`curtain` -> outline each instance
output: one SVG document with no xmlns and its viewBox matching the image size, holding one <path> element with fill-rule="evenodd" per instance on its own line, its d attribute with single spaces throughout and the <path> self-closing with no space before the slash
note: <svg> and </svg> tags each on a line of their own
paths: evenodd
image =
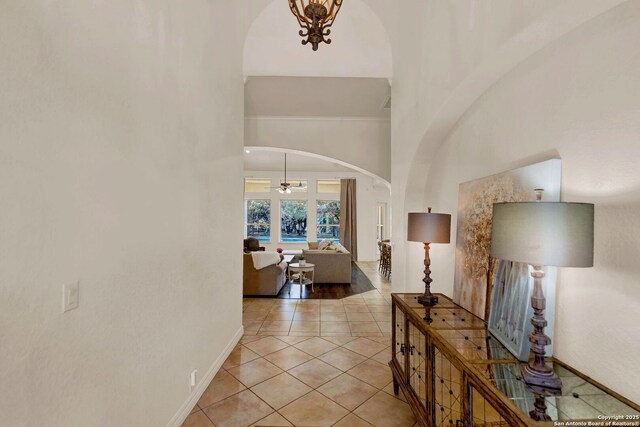
<svg viewBox="0 0 640 427">
<path fill-rule="evenodd" d="M 357 260 L 357 213 L 356 190 L 356 179 L 341 179 L 340 208 L 340 241 L 345 248 L 351 253 L 353 260 Z"/>
</svg>

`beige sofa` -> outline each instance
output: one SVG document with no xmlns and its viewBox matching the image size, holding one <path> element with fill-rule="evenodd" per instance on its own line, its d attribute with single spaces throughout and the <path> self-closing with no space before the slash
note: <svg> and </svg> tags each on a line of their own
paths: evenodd
<svg viewBox="0 0 640 427">
<path fill-rule="evenodd" d="M 326 283 L 351 283 L 351 255 L 349 252 L 343 253 L 332 250 L 324 250 L 310 249 L 303 251 L 306 261 L 315 265 L 314 270 L 314 282 L 319 284 Z M 313 242 L 309 242 L 309 246 L 314 248 Z"/>
<path fill-rule="evenodd" d="M 243 294 L 249 296 L 276 296 L 284 285 L 286 281 L 286 271 L 287 263 L 283 261 L 276 265 L 270 265 L 257 271 L 254 267 L 253 260 L 251 253 L 245 253 L 243 256 Z"/>
</svg>

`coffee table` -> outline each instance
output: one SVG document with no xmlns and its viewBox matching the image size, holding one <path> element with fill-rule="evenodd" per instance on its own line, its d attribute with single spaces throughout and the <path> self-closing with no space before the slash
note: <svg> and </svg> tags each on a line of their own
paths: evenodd
<svg viewBox="0 0 640 427">
<path fill-rule="evenodd" d="M 306 263 L 302 266 L 298 263 L 289 264 L 289 276 L 291 283 L 289 290 L 290 295 L 291 288 L 294 284 L 300 284 L 300 298 L 302 295 L 302 286 L 306 285 L 311 284 L 312 288 L 312 293 L 314 293 L 314 269 L 315 265 L 310 263 Z M 297 273 L 298 283 L 296 283 L 293 278 Z M 305 275 L 305 274 L 310 272 L 311 278 Z"/>
</svg>

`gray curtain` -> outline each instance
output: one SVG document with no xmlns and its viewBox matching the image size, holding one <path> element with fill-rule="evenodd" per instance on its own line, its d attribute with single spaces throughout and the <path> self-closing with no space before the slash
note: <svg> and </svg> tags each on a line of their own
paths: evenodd
<svg viewBox="0 0 640 427">
<path fill-rule="evenodd" d="M 357 213 L 356 190 L 356 179 L 341 179 L 340 210 L 340 241 L 345 248 L 351 253 L 353 260 L 357 260 Z"/>
</svg>

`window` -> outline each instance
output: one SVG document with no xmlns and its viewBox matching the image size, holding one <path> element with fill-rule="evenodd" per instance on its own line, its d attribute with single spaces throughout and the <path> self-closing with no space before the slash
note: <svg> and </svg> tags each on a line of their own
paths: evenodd
<svg viewBox="0 0 640 427">
<path fill-rule="evenodd" d="M 289 183 L 291 184 L 290 188 L 292 192 L 293 193 L 306 193 L 307 191 L 307 181 L 305 180 L 296 180 L 288 179 Z"/>
<path fill-rule="evenodd" d="M 267 199 L 252 199 L 250 200 L 246 200 L 246 205 L 245 209 L 246 213 L 245 222 L 245 229 L 246 237 L 253 237 L 264 242 L 268 242 L 271 240 L 270 236 L 271 202 Z"/>
<path fill-rule="evenodd" d="M 307 200 L 281 200 L 281 242 L 305 242 L 307 239 Z"/>
<path fill-rule="evenodd" d="M 386 203 L 379 203 L 377 206 L 377 215 L 376 232 L 377 240 L 380 241 L 385 240 L 385 225 L 386 207 Z"/>
<path fill-rule="evenodd" d="M 340 180 L 317 180 L 317 193 L 340 193 Z"/>
<path fill-rule="evenodd" d="M 317 235 L 318 239 L 332 239 L 338 241 L 339 239 L 340 203 L 339 201 L 335 201 L 317 200 Z"/>
<path fill-rule="evenodd" d="M 271 180 L 267 179 L 261 179 L 245 178 L 245 193 L 269 193 L 271 190 Z"/>
</svg>

